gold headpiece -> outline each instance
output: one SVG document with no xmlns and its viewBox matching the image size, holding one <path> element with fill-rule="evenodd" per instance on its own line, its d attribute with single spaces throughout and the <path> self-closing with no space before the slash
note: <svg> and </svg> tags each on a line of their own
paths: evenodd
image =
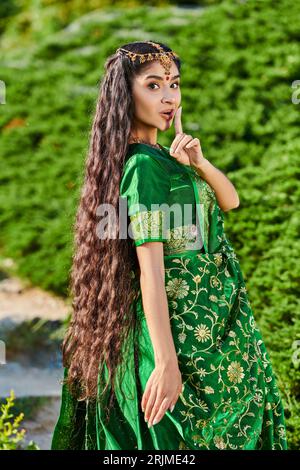
<svg viewBox="0 0 300 470">
<path fill-rule="evenodd" d="M 121 47 L 117 49 L 116 53 L 120 55 L 124 54 L 129 57 L 133 63 L 138 57 L 140 63 L 151 60 L 159 60 L 161 64 L 165 70 L 165 75 L 170 75 L 170 70 L 172 63 L 172 58 L 179 58 L 178 54 L 172 51 L 165 51 L 160 45 L 150 41 L 144 41 L 147 43 L 152 45 L 157 48 L 161 52 L 153 53 L 145 53 L 141 54 L 130 51 Z"/>
</svg>

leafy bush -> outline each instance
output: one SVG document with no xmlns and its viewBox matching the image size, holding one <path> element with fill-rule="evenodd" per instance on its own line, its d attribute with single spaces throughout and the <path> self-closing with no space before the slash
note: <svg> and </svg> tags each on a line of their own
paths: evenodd
<svg viewBox="0 0 300 470">
<path fill-rule="evenodd" d="M 20 424 L 24 417 L 24 413 L 21 413 L 17 416 L 14 417 L 13 413 L 11 413 L 11 409 L 14 405 L 14 401 L 15 397 L 13 390 L 11 390 L 10 395 L 6 400 L 6 404 L 1 404 L 0 425 L 0 450 L 40 450 L 34 441 L 31 440 L 27 445 L 22 447 L 23 442 L 26 431 L 25 429 L 19 429 Z"/>
</svg>

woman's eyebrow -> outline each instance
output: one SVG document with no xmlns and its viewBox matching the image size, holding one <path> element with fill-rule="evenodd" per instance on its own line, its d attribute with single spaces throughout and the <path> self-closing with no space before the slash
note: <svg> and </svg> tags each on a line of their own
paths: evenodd
<svg viewBox="0 0 300 470">
<path fill-rule="evenodd" d="M 163 80 L 163 77 L 162 77 L 155 75 L 150 75 L 146 77 L 145 80 L 149 79 L 150 78 L 154 78 L 159 80 Z M 176 78 L 180 78 L 180 75 L 179 74 L 174 76 L 170 79 L 172 80 Z"/>
</svg>

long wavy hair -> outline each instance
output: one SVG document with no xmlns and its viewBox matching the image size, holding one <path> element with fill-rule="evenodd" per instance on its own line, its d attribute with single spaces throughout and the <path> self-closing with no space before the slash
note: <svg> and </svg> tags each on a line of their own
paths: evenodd
<svg viewBox="0 0 300 470">
<path fill-rule="evenodd" d="M 134 340 L 135 356 L 135 368 L 137 363 L 136 349 L 138 333 L 130 337 L 130 332 L 137 332 L 139 327 L 135 308 L 139 297 L 139 280 L 140 272 L 135 248 L 131 238 L 119 239 L 119 189 L 131 131 L 134 112 L 134 104 L 132 94 L 133 78 L 149 66 L 149 62 L 139 63 L 116 53 L 108 57 L 105 64 L 105 73 L 101 82 L 90 137 L 90 143 L 85 163 L 85 175 L 74 225 L 74 239 L 73 254 L 69 288 L 72 301 L 72 315 L 62 344 L 63 364 L 68 370 L 64 383 L 68 385 L 70 392 L 79 400 L 102 398 L 109 389 L 109 406 L 105 406 L 107 419 L 115 397 L 115 386 L 118 367 L 122 365 L 122 358 L 126 357 L 126 349 Z M 111 204 L 115 209 L 117 230 L 115 238 L 100 239 L 97 235 L 97 207 L 102 203 Z M 122 45 L 125 49 L 138 53 L 157 52 L 156 47 L 145 42 L 133 42 Z M 175 63 L 180 72 L 180 58 L 173 58 Z M 166 52 L 172 50 L 163 43 L 159 43 Z"/>
</svg>

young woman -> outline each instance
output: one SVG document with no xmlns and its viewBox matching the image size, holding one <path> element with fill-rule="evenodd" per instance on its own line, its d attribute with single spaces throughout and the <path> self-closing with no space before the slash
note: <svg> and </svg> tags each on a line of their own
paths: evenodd
<svg viewBox="0 0 300 470">
<path fill-rule="evenodd" d="M 164 44 L 146 41 L 124 44 L 108 59 L 95 114 L 83 188 L 75 225 L 75 246 L 71 277 L 73 315 L 63 343 L 64 379 L 60 414 L 53 434 L 52 449 L 150 450 L 287 449 L 284 412 L 276 380 L 264 342 L 254 319 L 238 259 L 224 232 L 224 212 L 237 207 L 239 200 L 236 190 L 227 177 L 202 155 L 199 139 L 183 133 L 181 121 L 180 58 Z M 108 204 L 116 211 L 117 236 L 105 237 L 99 228 L 97 214 L 101 204 Z M 175 119 L 175 134 L 170 148 L 157 143 L 157 130 L 166 131 Z M 120 236 L 125 213 L 126 236 Z M 120 203 L 125 201 L 125 212 Z"/>
</svg>

